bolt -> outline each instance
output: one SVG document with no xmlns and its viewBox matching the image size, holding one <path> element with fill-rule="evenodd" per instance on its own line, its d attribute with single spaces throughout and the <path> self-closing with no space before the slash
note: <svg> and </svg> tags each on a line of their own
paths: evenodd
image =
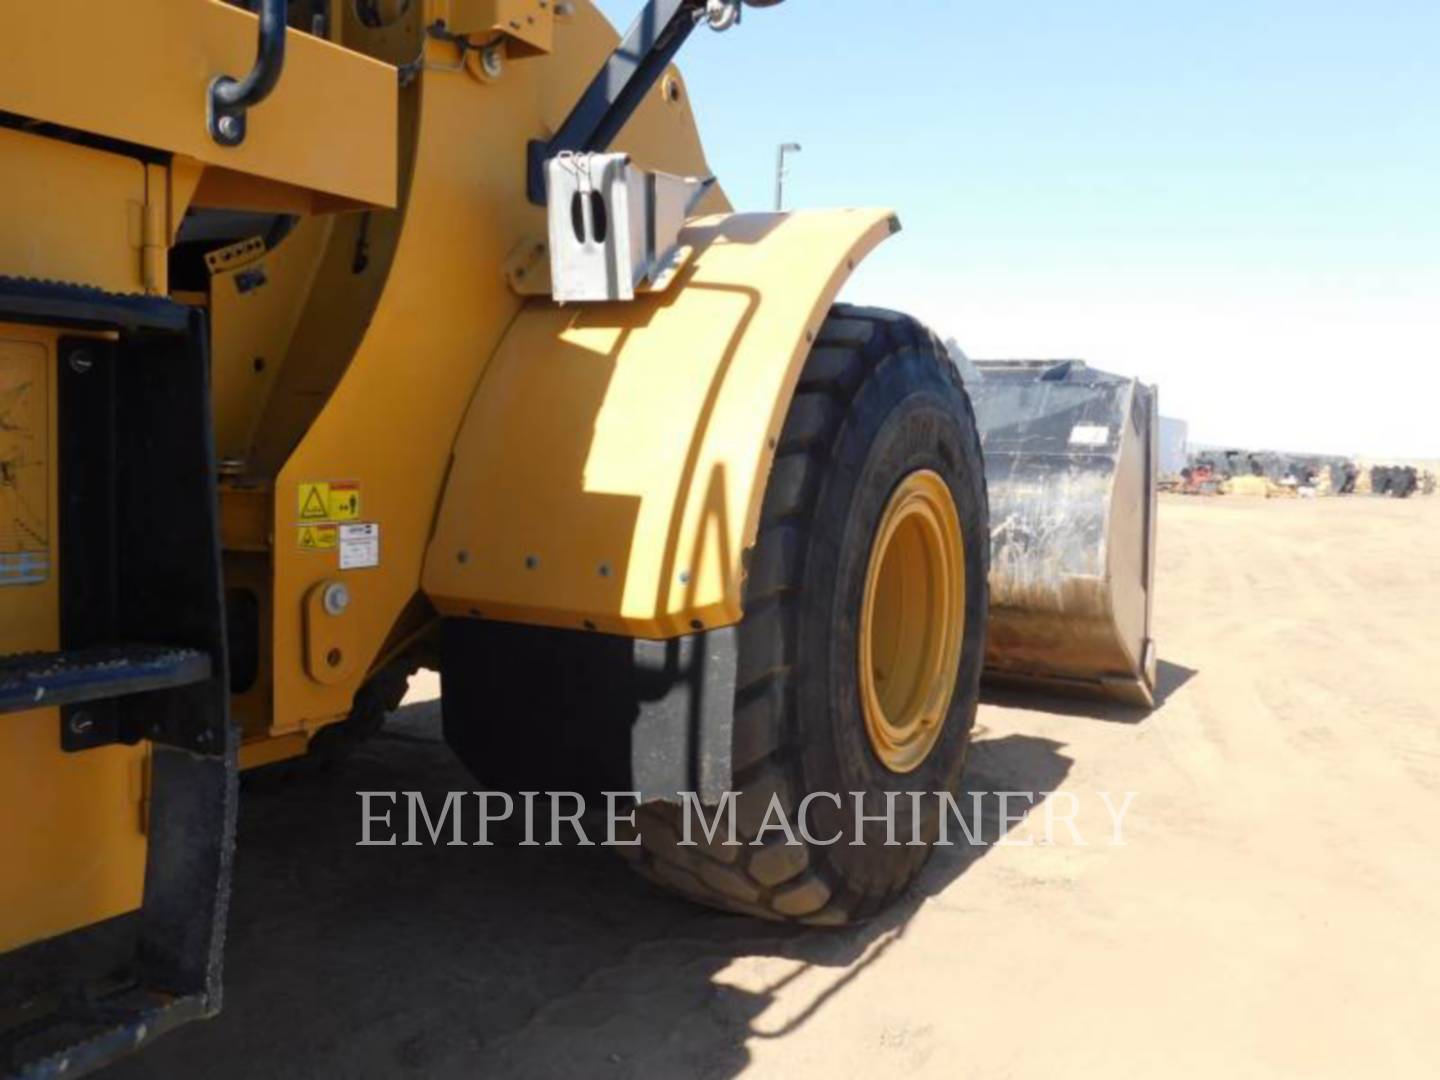
<svg viewBox="0 0 1440 1080">
<path fill-rule="evenodd" d="M 68 721 L 68 726 L 71 733 L 76 736 L 84 736 L 91 732 L 94 727 L 94 721 L 91 715 L 85 710 L 78 710 L 72 713 Z"/>
<path fill-rule="evenodd" d="M 537 556 L 533 555 L 527 555 L 525 559 L 525 566 L 527 570 L 533 570 L 537 568 L 539 564 L 539 560 Z"/>
<path fill-rule="evenodd" d="M 331 648 L 326 656 L 326 661 L 329 666 L 333 668 L 338 668 L 343 660 L 343 654 L 339 648 Z"/>
<path fill-rule="evenodd" d="M 338 617 L 347 610 L 351 599 L 348 587 L 342 582 L 333 582 L 325 587 L 322 596 L 322 605 L 327 614 Z"/>
<path fill-rule="evenodd" d="M 239 119 L 233 115 L 225 115 L 218 118 L 217 128 L 221 136 L 227 140 L 236 140 L 240 137 L 241 131 Z"/>
<path fill-rule="evenodd" d="M 470 557 L 467 550 L 461 550 L 457 552 L 456 558 L 459 564 L 463 565 L 468 563 Z"/>
<path fill-rule="evenodd" d="M 607 563 L 603 563 L 599 565 L 598 570 L 599 575 L 603 578 L 608 578 L 611 574 L 611 566 Z"/>
<path fill-rule="evenodd" d="M 691 575 L 690 575 L 689 571 L 681 571 L 679 575 L 679 581 L 681 585 L 689 584 Z"/>
<path fill-rule="evenodd" d="M 83 349 L 78 349 L 69 354 L 68 365 L 75 374 L 86 374 L 93 368 L 94 362 L 89 352 Z"/>
</svg>

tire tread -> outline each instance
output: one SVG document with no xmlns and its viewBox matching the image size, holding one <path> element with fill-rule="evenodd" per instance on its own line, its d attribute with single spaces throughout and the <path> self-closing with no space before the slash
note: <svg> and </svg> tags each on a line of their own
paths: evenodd
<svg viewBox="0 0 1440 1080">
<path fill-rule="evenodd" d="M 887 360 L 906 349 L 929 354 L 964 398 L 969 432 L 975 432 L 974 415 L 958 370 L 937 336 L 909 316 L 886 310 L 835 304 L 804 367 L 779 442 L 746 588 L 740 667 L 737 679 L 734 764 L 742 848 L 680 847 L 682 807 L 666 802 L 637 807 L 637 830 L 642 842 L 633 865 L 646 878 L 709 906 L 773 920 L 832 926 L 870 918 L 907 890 L 928 850 L 917 848 L 914 860 L 898 860 L 894 877 L 859 887 L 830 880 L 806 847 L 788 859 L 771 845 L 756 847 L 748 843 L 773 791 L 800 790 L 802 751 L 785 734 L 796 646 L 795 634 L 812 516 L 836 441 L 866 381 L 883 376 Z M 973 460 L 980 461 L 977 436 Z"/>
</svg>

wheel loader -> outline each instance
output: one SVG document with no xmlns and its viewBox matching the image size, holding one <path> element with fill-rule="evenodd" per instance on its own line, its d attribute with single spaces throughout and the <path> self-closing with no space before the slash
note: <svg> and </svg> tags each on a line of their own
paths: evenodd
<svg viewBox="0 0 1440 1080">
<path fill-rule="evenodd" d="M 17 1076 L 77 1076 L 218 1008 L 241 770 L 343 751 L 379 725 L 418 665 L 441 669 L 444 736 L 481 784 L 493 789 L 633 792 L 637 869 L 659 884 L 705 903 L 763 917 L 834 926 L 875 915 L 915 879 L 929 848 L 869 842 L 875 827 L 819 805 L 815 829 L 860 843 L 775 845 L 761 827 L 767 806 L 793 809 L 813 792 L 860 792 L 874 805 L 895 804 L 898 830 L 933 840 L 936 809 L 896 795 L 957 789 L 984 666 L 991 541 L 981 435 L 960 371 L 929 329 L 903 314 L 836 301 L 860 261 L 900 229 L 891 210 L 736 213 L 707 164 L 676 55 L 692 33 L 732 30 L 747 10 L 736 0 L 651 0 L 622 39 L 589 0 L 49 0 L 0 13 L 0 496 L 0 811 L 0 1065 Z M 742 845 L 683 843 L 676 824 L 683 796 L 714 806 L 734 793 Z"/>
</svg>

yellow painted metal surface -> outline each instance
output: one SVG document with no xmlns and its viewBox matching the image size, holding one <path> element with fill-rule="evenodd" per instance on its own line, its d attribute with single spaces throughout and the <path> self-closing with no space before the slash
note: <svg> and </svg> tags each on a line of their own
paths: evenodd
<svg viewBox="0 0 1440 1080">
<path fill-rule="evenodd" d="M 142 824 L 147 748 L 114 746 L 71 755 L 60 750 L 58 710 L 51 708 L 0 717 L 0 835 L 0 952 L 135 909 L 141 901 L 146 847 Z M 53 380 L 56 334 L 40 328 L 0 325 L 0 510 L 0 654 L 55 650 L 59 642 L 55 406 Z"/>
<path fill-rule="evenodd" d="M 263 739 L 241 745 L 238 751 L 238 768 L 243 771 L 304 756 L 308 750 L 309 740 L 305 734 L 297 732 L 282 736 Z"/>
<path fill-rule="evenodd" d="M 524 144 L 557 128 L 619 37 L 588 0 L 581 0 L 569 15 L 556 18 L 553 54 L 508 58 L 500 78 L 484 82 L 468 72 L 454 43 L 428 39 L 415 83 L 401 91 L 407 177 L 401 210 L 340 218 L 260 426 L 252 466 L 274 480 L 273 608 L 268 614 L 273 673 L 272 734 L 312 729 L 345 716 L 364 674 L 383 656 L 420 593 L 421 572 L 458 432 L 476 385 L 525 300 L 512 291 L 503 272 L 507 257 L 523 243 L 546 236 L 545 213 L 525 200 Z M 338 550 L 302 548 L 294 542 L 299 485 L 334 478 L 354 479 L 363 485 L 363 520 L 379 525 L 379 566 L 341 571 Z M 644 165 L 682 174 L 710 174 L 679 74 L 672 72 L 678 92 L 669 98 L 657 86 L 617 141 Z M 339 575 L 351 591 L 357 667 L 338 683 L 319 682 L 306 670 L 305 599 L 315 584 Z M 403 46 L 409 24 L 403 20 L 381 30 L 386 48 Z M 363 228 L 369 243 L 370 271 L 352 272 Z M 718 187 L 707 207 L 729 209 Z M 244 695 L 244 710 L 258 703 L 259 689 Z"/>
<path fill-rule="evenodd" d="M 0 273 L 10 276 L 83 283 L 114 292 L 138 293 L 145 290 L 142 257 L 147 168 L 133 159 L 30 134 L 0 128 L 0 160 L 3 164 L 3 210 L 0 214 Z"/>
<path fill-rule="evenodd" d="M 222 460 L 248 458 L 268 399 L 287 359 L 291 340 L 309 298 L 319 263 L 335 224 L 332 218 L 324 217 L 302 222 L 270 253 L 258 238 L 256 249 L 247 257 L 232 259 L 211 273 L 212 395 L 217 456 Z"/>
<path fill-rule="evenodd" d="M 93 0 L 47 0 L 43 3 L 7 3 L 0 43 L 0 110 L 182 155 L 199 162 L 359 204 L 393 206 L 396 194 L 396 73 L 389 66 L 300 32 L 289 31 L 283 76 L 271 97 L 250 111 L 248 136 L 241 147 L 225 148 L 211 140 L 206 121 L 209 82 L 219 74 L 241 77 L 255 61 L 256 17 L 221 0 L 130 0 L 98 3 Z"/>
<path fill-rule="evenodd" d="M 522 54 L 528 51 L 547 53 L 553 48 L 554 24 L 554 7 L 549 0 L 448 0 L 447 31 L 464 35 L 485 35 L 502 34 L 511 39 L 511 48 Z"/>
<path fill-rule="evenodd" d="M 246 487 L 223 481 L 219 493 L 220 524 L 222 549 L 237 552 L 268 553 L 271 543 L 271 502 L 269 490 L 264 486 Z"/>
<path fill-rule="evenodd" d="M 343 684 L 358 675 L 358 655 L 356 633 L 360 626 L 355 611 L 333 612 L 326 610 L 324 596 L 328 586 L 343 584 L 337 580 L 317 582 L 306 595 L 304 629 L 305 638 L 306 672 L 314 681 L 327 685 Z"/>
<path fill-rule="evenodd" d="M 424 590 L 444 612 L 658 638 L 739 622 L 746 550 L 752 546 L 776 440 L 811 343 L 846 277 L 860 259 L 897 227 L 891 211 L 726 215 L 697 220 L 681 237 L 696 253 L 673 290 L 629 303 L 564 308 L 533 301 L 509 332 L 481 382 L 458 440 L 445 499 L 425 566 Z"/>
</svg>

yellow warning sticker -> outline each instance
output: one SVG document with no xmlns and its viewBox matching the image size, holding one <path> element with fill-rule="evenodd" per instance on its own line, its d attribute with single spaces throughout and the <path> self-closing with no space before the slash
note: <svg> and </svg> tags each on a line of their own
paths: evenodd
<svg viewBox="0 0 1440 1080">
<path fill-rule="evenodd" d="M 328 504 L 330 519 L 337 521 L 355 521 L 360 515 L 360 486 L 358 482 L 333 482 L 329 483 Z"/>
<path fill-rule="evenodd" d="M 339 540 L 339 526 L 332 524 L 315 524 L 298 526 L 298 546 L 302 551 L 327 551 L 337 549 Z"/>
<path fill-rule="evenodd" d="M 326 520 L 329 516 L 328 502 L 329 496 L 329 485 L 325 483 L 306 483 L 299 486 L 298 514 L 301 520 Z"/>
<path fill-rule="evenodd" d="M 305 482 L 299 485 L 297 511 L 301 522 L 324 522 L 353 521 L 358 519 L 361 511 L 360 484 L 355 481 Z"/>
</svg>

